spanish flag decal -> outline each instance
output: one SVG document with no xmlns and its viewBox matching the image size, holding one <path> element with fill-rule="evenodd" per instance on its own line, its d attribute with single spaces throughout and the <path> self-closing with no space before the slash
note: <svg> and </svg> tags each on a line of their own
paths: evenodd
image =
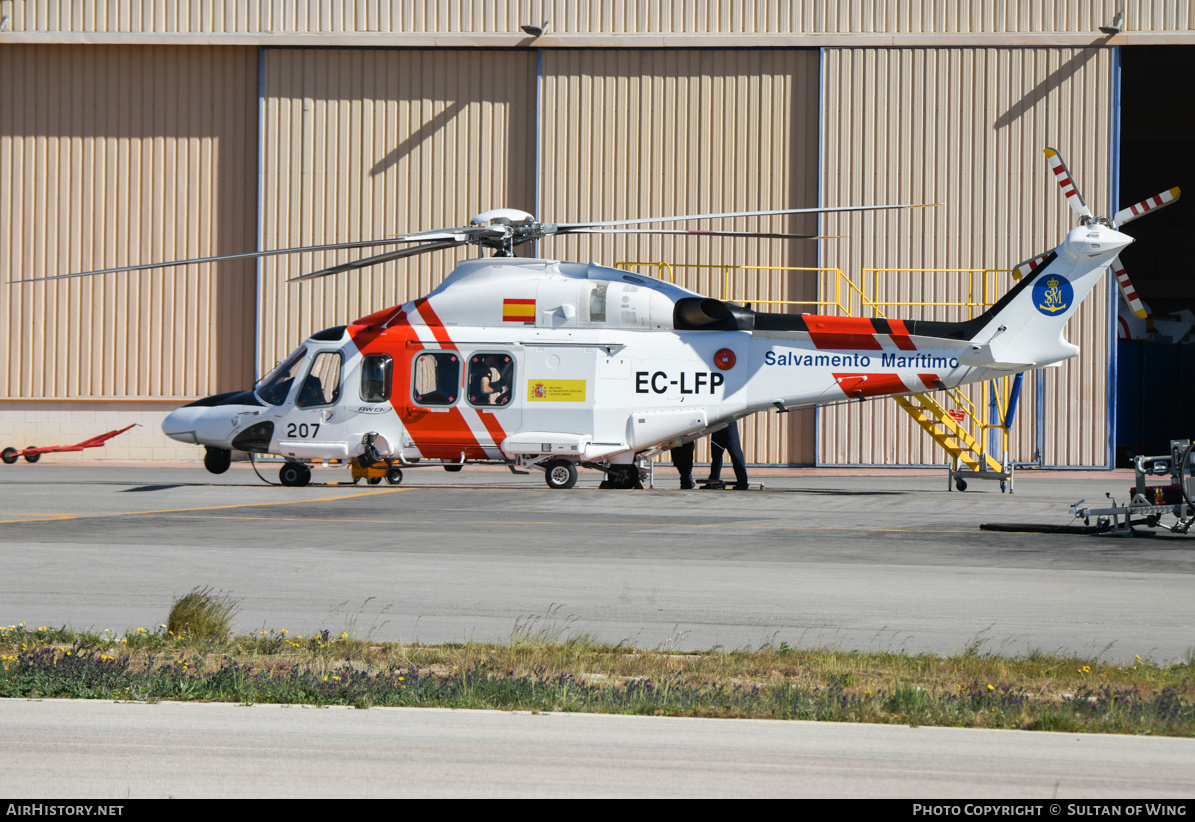
<svg viewBox="0 0 1195 822">
<path fill-rule="evenodd" d="M 535 299 L 504 299 L 502 317 L 504 322 L 534 323 L 535 319 Z"/>
</svg>

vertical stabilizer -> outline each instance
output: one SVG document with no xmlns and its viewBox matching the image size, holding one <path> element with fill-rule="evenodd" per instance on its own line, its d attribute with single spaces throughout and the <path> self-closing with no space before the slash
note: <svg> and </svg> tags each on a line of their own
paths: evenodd
<svg viewBox="0 0 1195 822">
<path fill-rule="evenodd" d="M 1064 242 L 1050 256 L 1049 262 L 1036 268 L 975 323 L 979 330 L 971 338 L 971 351 L 963 358 L 964 364 L 1014 371 L 1043 366 L 1075 356 L 1079 349 L 1064 338 L 1063 331 L 1066 323 L 1105 272 L 1120 250 L 1132 242 L 1131 238 L 1101 223 L 1092 222 L 1072 229 Z"/>
</svg>

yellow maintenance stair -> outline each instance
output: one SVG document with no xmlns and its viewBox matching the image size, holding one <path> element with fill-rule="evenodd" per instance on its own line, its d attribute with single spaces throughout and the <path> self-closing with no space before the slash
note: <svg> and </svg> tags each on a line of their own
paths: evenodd
<svg viewBox="0 0 1195 822">
<path fill-rule="evenodd" d="M 931 438 L 947 452 L 953 463 L 949 478 L 959 490 L 965 490 L 967 477 L 1002 481 L 1002 490 L 1011 490 L 1012 466 L 1004 464 L 987 451 L 971 430 L 976 425 L 979 429 L 979 437 L 990 425 L 981 423 L 973 415 L 947 409 L 932 394 L 925 393 L 893 398 Z M 1001 425 L 1003 436 L 1007 437 L 1007 429 Z"/>
<path fill-rule="evenodd" d="M 988 453 L 964 426 L 962 422 L 956 419 L 931 394 L 916 394 L 905 397 L 894 397 L 895 402 L 905 410 L 921 428 L 933 438 L 953 459 L 965 465 L 973 471 L 987 470 L 995 472 L 1003 470 L 1001 463 Z"/>
</svg>

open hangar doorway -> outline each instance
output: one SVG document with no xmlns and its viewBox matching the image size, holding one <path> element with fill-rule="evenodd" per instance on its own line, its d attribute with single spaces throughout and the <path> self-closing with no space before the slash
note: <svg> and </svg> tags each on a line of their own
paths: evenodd
<svg viewBox="0 0 1195 822">
<path fill-rule="evenodd" d="M 1195 87 L 1184 81 L 1195 62 L 1195 46 L 1159 45 L 1121 47 L 1119 206 L 1124 207 L 1178 185 L 1185 196 L 1173 206 L 1132 223 L 1126 230 L 1137 241 L 1122 253 L 1122 261 L 1138 293 L 1150 311 L 1149 329 L 1118 321 L 1116 407 L 1116 466 L 1130 467 L 1132 455 L 1168 453 L 1170 440 L 1195 437 L 1195 333 L 1182 333 L 1188 319 L 1195 320 L 1195 272 L 1191 257 L 1190 226 L 1195 205 Z"/>
</svg>

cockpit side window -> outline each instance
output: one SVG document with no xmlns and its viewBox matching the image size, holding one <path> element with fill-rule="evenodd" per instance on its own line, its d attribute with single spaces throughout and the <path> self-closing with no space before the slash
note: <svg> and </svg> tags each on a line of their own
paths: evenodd
<svg viewBox="0 0 1195 822">
<path fill-rule="evenodd" d="M 363 358 L 361 377 L 361 398 L 364 402 L 375 403 L 386 402 L 390 397 L 392 385 L 393 361 L 389 355 L 381 354 L 370 354 Z"/>
<path fill-rule="evenodd" d="M 412 395 L 415 402 L 422 405 L 445 406 L 455 404 L 458 398 L 460 383 L 460 356 L 454 352 L 436 351 L 419 353 L 414 362 L 414 382 Z"/>
<path fill-rule="evenodd" d="M 326 351 L 317 353 L 295 403 L 301 407 L 309 407 L 335 404 L 340 398 L 340 379 L 342 363 L 342 353 Z"/>
<path fill-rule="evenodd" d="M 300 346 L 282 363 L 273 370 L 261 383 L 256 390 L 256 394 L 259 399 L 271 405 L 279 406 L 285 402 L 295 381 L 307 352 L 305 346 Z"/>
<path fill-rule="evenodd" d="M 510 403 L 513 395 L 514 375 L 514 361 L 508 353 L 479 353 L 470 357 L 468 371 L 468 396 L 470 404 L 483 407 L 504 407 Z"/>
</svg>

